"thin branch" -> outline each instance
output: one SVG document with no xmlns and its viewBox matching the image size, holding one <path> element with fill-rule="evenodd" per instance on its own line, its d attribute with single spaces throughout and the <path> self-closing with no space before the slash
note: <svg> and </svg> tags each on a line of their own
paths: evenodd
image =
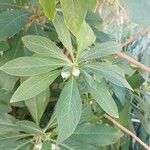
<svg viewBox="0 0 150 150">
<path fill-rule="evenodd" d="M 122 47 L 128 46 L 130 44 L 142 36 L 143 36 L 148 33 L 150 33 L 150 29 L 146 29 L 141 32 L 136 34 L 127 40 L 126 42 L 122 43 Z"/>
<path fill-rule="evenodd" d="M 129 135 L 136 141 L 143 146 L 146 150 L 150 150 L 150 147 L 143 142 L 143 141 L 130 131 L 119 123 L 111 117 L 109 115 L 105 114 L 104 115 L 105 119 L 106 118 L 113 123 L 124 132 Z"/>
<path fill-rule="evenodd" d="M 127 61 L 128 62 L 135 65 L 139 68 L 145 71 L 150 73 L 150 68 L 137 61 L 137 60 L 121 52 L 116 53 L 117 56 L 122 59 Z"/>
</svg>

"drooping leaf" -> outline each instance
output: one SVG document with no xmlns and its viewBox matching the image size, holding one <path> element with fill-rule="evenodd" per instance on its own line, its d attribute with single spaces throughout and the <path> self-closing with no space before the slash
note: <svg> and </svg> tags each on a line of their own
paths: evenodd
<svg viewBox="0 0 150 150">
<path fill-rule="evenodd" d="M 57 78 L 60 73 L 59 71 L 54 71 L 52 72 L 51 72 L 44 74 L 32 77 L 22 83 L 18 89 L 16 91 L 12 97 L 10 102 L 13 103 L 11 102 L 16 102 L 26 100 L 31 98 L 37 95 L 43 91 Z"/>
<path fill-rule="evenodd" d="M 148 28 L 150 27 L 150 5 L 149 0 L 119 0 L 120 4 L 124 7 L 125 11 L 127 11 L 127 13 L 130 19 L 134 22 Z"/>
<path fill-rule="evenodd" d="M 66 24 L 72 33 L 73 33 L 76 37 L 79 32 L 86 15 L 88 4 L 83 0 L 60 0 L 64 16 L 64 21 L 65 19 Z"/>
<path fill-rule="evenodd" d="M 128 82 L 126 81 L 125 76 L 122 70 L 118 67 L 114 65 L 102 64 L 102 63 L 100 64 L 95 64 L 87 65 L 87 69 L 88 68 L 94 71 L 103 75 L 104 77 L 105 78 L 111 82 L 118 86 L 125 87 L 132 90 L 132 89 Z"/>
<path fill-rule="evenodd" d="M 69 137 L 75 131 L 76 127 L 79 122 L 81 115 L 82 105 L 80 96 L 77 84 L 75 79 L 73 78 L 75 77 L 71 77 L 65 86 L 61 94 L 57 104 L 56 107 L 56 113 L 58 125 L 58 139 L 59 141 L 63 141 Z"/>
<path fill-rule="evenodd" d="M 58 35 L 58 37 L 65 47 L 70 54 L 73 59 L 73 49 L 71 41 L 70 33 L 66 26 L 62 17 L 58 15 L 57 15 L 54 22 L 54 25 Z"/>
<path fill-rule="evenodd" d="M 44 141 L 42 145 L 42 149 L 40 150 L 51 150 L 51 148 L 52 146 L 50 141 L 48 140 L 46 141 Z"/>
<path fill-rule="evenodd" d="M 104 57 L 109 55 L 114 54 L 117 52 L 121 51 L 122 48 L 121 47 L 118 43 L 111 41 L 110 42 L 106 42 L 101 44 L 98 43 L 94 45 L 96 46 L 92 46 L 94 47 L 88 50 L 83 51 L 82 55 L 81 53 L 80 61 L 83 61 L 81 62 L 88 60 L 96 59 L 97 58 Z"/>
<path fill-rule="evenodd" d="M 89 91 L 92 96 L 105 112 L 106 112 L 110 115 L 114 117 L 118 118 L 118 111 L 117 106 L 111 95 L 108 90 L 106 85 L 103 83 L 99 83 L 95 81 L 94 80 L 88 73 L 84 72 L 84 75 L 83 73 L 85 80 L 86 80 L 88 85 L 89 85 Z"/>
<path fill-rule="evenodd" d="M 43 8 L 45 14 L 49 19 L 53 21 L 55 17 L 56 11 L 56 4 L 55 0 L 40 0 L 40 3 Z"/>
<path fill-rule="evenodd" d="M 83 23 L 80 30 L 78 35 L 77 36 L 78 50 L 79 55 L 81 52 L 87 48 L 89 47 L 87 46 L 90 46 L 94 43 L 96 38 L 92 30 L 89 25 L 85 22 L 83 22 Z"/>
<path fill-rule="evenodd" d="M 0 40 L 3 40 L 8 37 L 11 36 L 15 35 L 16 33 L 20 31 L 23 26 L 25 25 L 28 20 L 30 16 L 30 13 L 26 12 L 27 11 L 17 10 L 13 10 L 11 11 L 7 11 L 0 14 Z"/>
<path fill-rule="evenodd" d="M 104 146 L 112 144 L 118 141 L 123 135 L 120 131 L 108 125 L 104 124 L 97 125 L 95 124 L 85 124 L 78 126 L 78 127 L 71 137 L 73 139 L 71 140 L 79 141 L 85 144 L 96 146 Z"/>
<path fill-rule="evenodd" d="M 32 35 L 29 35 L 25 36 L 22 38 L 23 42 L 28 49 L 40 55 L 47 56 L 45 57 L 50 57 L 58 59 L 64 60 L 68 62 L 69 62 L 68 58 L 64 55 L 62 51 L 50 40 L 47 38 L 40 36 Z"/>
<path fill-rule="evenodd" d="M 0 70 L 5 71 L 3 72 L 7 73 L 11 75 L 20 76 L 32 76 L 40 74 L 49 72 L 63 66 L 68 63 L 63 61 L 55 59 L 42 58 L 38 57 L 19 57 L 21 58 L 14 59 L 8 62 L 1 67 L 0 66 Z"/>
<path fill-rule="evenodd" d="M 47 90 L 46 90 L 34 97 L 30 99 L 25 101 L 26 106 L 27 104 L 28 109 L 34 120 L 38 125 L 40 122 L 40 120 L 44 112 L 49 101 L 49 99 L 50 93 L 48 88 Z"/>
<path fill-rule="evenodd" d="M 30 134 L 41 133 L 43 133 L 39 126 L 37 125 L 33 122 L 25 120 L 21 120 L 23 121 L 19 121 L 15 123 L 15 124 L 19 130 Z"/>
</svg>

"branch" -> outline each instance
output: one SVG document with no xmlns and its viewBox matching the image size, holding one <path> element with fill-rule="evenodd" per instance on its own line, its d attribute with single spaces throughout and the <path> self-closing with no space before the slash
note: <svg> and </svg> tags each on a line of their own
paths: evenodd
<svg viewBox="0 0 150 150">
<path fill-rule="evenodd" d="M 150 29 L 146 29 L 141 32 L 136 34 L 127 40 L 126 42 L 122 43 L 122 47 L 128 46 L 130 44 L 142 36 L 143 36 L 148 33 L 150 33 Z"/>
<path fill-rule="evenodd" d="M 143 146 L 146 150 L 150 150 L 150 147 L 147 145 L 140 139 L 134 134 L 126 128 L 119 123 L 111 117 L 109 115 L 105 114 L 104 115 L 105 119 L 106 118 L 113 123 L 124 132 L 131 136 L 133 139 Z"/>
<path fill-rule="evenodd" d="M 117 56 L 122 59 L 127 61 L 128 62 L 135 65 L 139 68 L 145 71 L 150 73 L 150 68 L 137 61 L 137 60 L 121 52 L 116 53 Z"/>
</svg>

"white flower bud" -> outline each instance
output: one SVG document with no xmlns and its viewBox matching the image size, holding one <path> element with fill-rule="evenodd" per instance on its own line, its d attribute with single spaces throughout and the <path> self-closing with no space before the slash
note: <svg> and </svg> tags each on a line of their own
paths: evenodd
<svg viewBox="0 0 150 150">
<path fill-rule="evenodd" d="M 76 68 L 73 68 L 72 73 L 73 76 L 78 77 L 79 77 L 80 73 L 80 70 Z"/>
<path fill-rule="evenodd" d="M 66 72 L 61 72 L 61 75 L 63 79 L 66 79 L 70 77 L 71 73 L 68 71 Z"/>
<path fill-rule="evenodd" d="M 34 150 L 41 150 L 42 148 L 42 143 L 36 143 L 34 146 Z"/>
</svg>

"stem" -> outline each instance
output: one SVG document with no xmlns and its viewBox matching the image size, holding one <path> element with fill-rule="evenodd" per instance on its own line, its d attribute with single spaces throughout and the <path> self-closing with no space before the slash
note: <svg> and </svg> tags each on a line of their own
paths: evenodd
<svg viewBox="0 0 150 150">
<path fill-rule="evenodd" d="M 119 128 L 127 134 L 129 135 L 136 141 L 143 146 L 146 150 L 150 150 L 150 147 L 143 142 L 143 141 L 130 131 L 126 128 L 120 124 L 115 120 L 113 118 L 106 114 L 104 114 L 105 119 L 106 118 L 113 123 Z"/>
<path fill-rule="evenodd" d="M 117 56 L 122 59 L 125 60 L 130 63 L 135 65 L 139 68 L 147 72 L 150 72 L 150 68 L 144 65 L 133 58 L 121 52 L 116 53 Z"/>
<path fill-rule="evenodd" d="M 127 40 L 126 42 L 122 43 L 122 47 L 128 46 L 130 44 L 142 36 L 143 36 L 148 33 L 150 33 L 150 29 L 146 29 L 142 31 L 141 32 L 136 34 Z"/>
</svg>

